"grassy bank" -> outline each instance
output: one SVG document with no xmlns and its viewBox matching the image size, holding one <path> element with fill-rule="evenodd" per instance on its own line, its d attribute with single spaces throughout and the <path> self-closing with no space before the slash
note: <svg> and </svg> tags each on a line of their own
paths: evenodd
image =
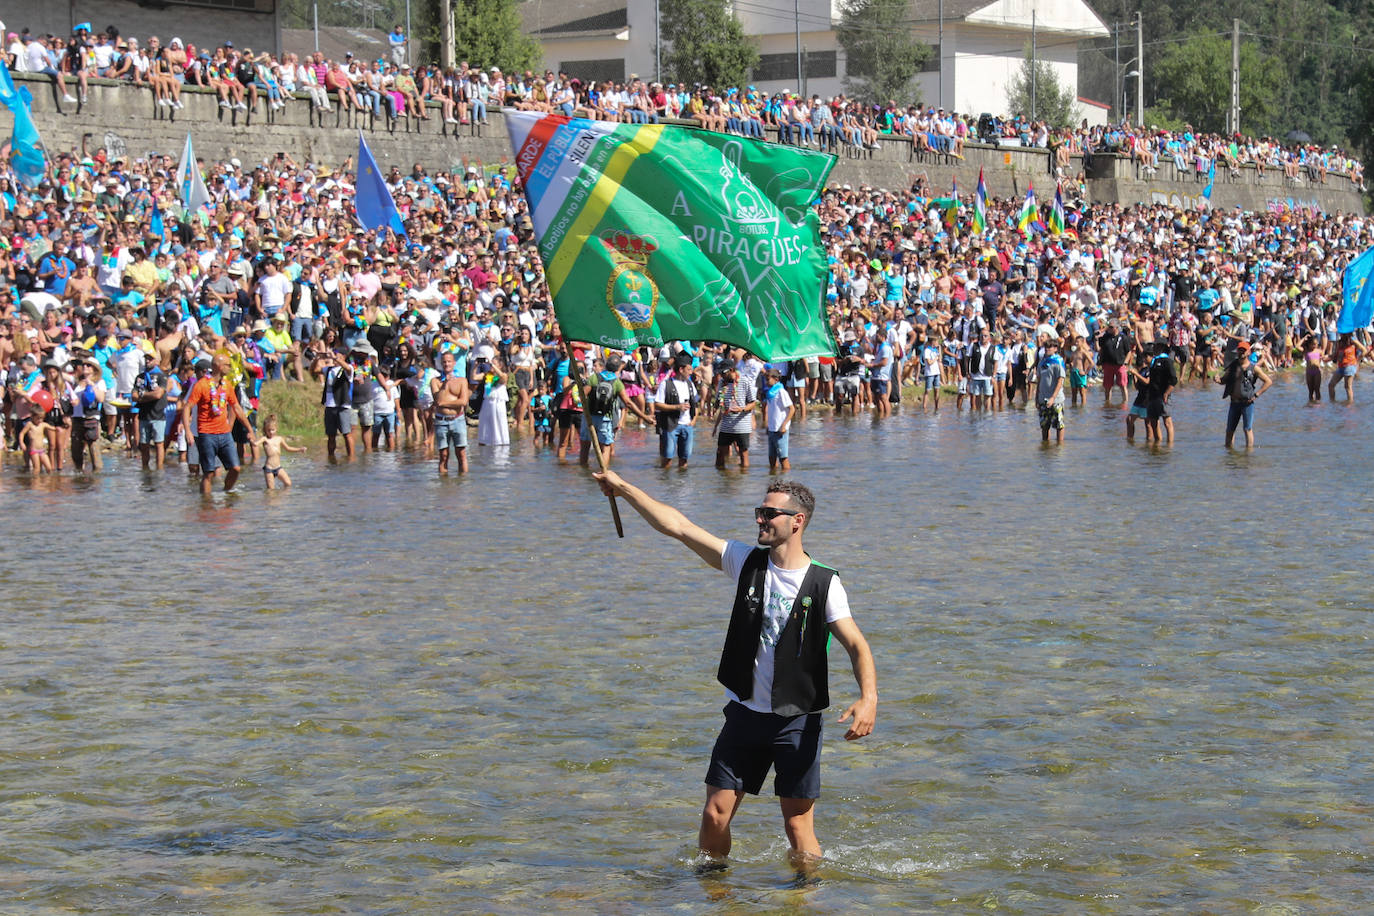
<svg viewBox="0 0 1374 916">
<path fill-rule="evenodd" d="M 261 390 L 259 412 L 259 427 L 269 414 L 277 415 L 280 434 L 300 443 L 320 441 L 324 440 L 322 409 L 320 405 L 320 385 L 314 382 L 268 381 Z"/>
</svg>

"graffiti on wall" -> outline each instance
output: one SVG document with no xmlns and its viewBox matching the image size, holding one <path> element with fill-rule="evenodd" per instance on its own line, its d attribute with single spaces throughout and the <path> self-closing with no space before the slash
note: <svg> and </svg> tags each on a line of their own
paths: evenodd
<svg viewBox="0 0 1374 916">
<path fill-rule="evenodd" d="M 127 158 L 127 145 L 124 139 L 118 134 L 112 131 L 108 131 L 104 134 L 103 141 L 103 145 L 106 150 L 108 160 L 113 161 L 120 158 Z"/>
<path fill-rule="evenodd" d="M 1295 213 L 1307 216 L 1314 216 L 1323 215 L 1324 211 L 1320 203 L 1316 199 L 1304 200 L 1287 197 L 1285 198 L 1269 198 L 1266 202 L 1266 208 L 1269 213 L 1277 215 L 1289 213 Z"/>
<path fill-rule="evenodd" d="M 1195 210 L 1208 208 L 1209 204 L 1201 194 L 1184 194 L 1174 191 L 1150 190 L 1150 197 L 1151 203 L 1171 206 L 1172 208 Z"/>
</svg>

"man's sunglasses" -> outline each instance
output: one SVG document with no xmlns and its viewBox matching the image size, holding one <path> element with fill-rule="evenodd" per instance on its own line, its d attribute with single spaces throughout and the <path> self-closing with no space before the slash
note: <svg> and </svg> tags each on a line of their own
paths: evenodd
<svg viewBox="0 0 1374 916">
<path fill-rule="evenodd" d="M 755 518 L 770 522 L 781 515 L 791 517 L 800 514 L 800 510 L 794 510 L 771 507 L 755 507 L 754 512 Z"/>
</svg>

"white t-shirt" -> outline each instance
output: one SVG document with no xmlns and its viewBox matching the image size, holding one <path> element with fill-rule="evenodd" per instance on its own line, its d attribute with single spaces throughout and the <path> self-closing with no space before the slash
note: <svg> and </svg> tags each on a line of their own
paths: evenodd
<svg viewBox="0 0 1374 916">
<path fill-rule="evenodd" d="M 784 386 L 779 390 L 777 396 L 766 398 L 766 427 L 769 432 L 778 432 L 787 417 L 788 410 L 794 405 Z"/>
<path fill-rule="evenodd" d="M 15 67 L 13 68 L 15 72 L 28 72 L 27 49 L 25 44 L 17 39 L 8 46 L 8 53 L 15 58 Z"/>
<path fill-rule="evenodd" d="M 756 387 L 759 374 L 764 370 L 765 364 L 754 356 L 750 355 L 741 361 L 738 367 L 741 380 L 752 387 Z"/>
<path fill-rule="evenodd" d="M 261 298 L 263 310 L 269 318 L 281 309 L 292 290 L 293 284 L 287 276 L 281 273 L 270 275 L 264 275 L 257 284 L 256 291 Z"/>
<path fill-rule="evenodd" d="M 664 377 L 657 387 L 654 400 L 658 403 L 667 403 L 666 393 L 668 384 L 672 384 L 677 388 L 678 402 L 682 409 L 672 426 L 692 426 L 692 419 L 689 404 L 691 389 L 689 383 L 670 375 Z"/>
<path fill-rule="evenodd" d="M 113 255 L 108 255 L 102 258 L 97 268 L 96 282 L 103 287 L 112 288 L 119 288 L 122 282 L 122 272 L 133 260 L 127 248 L 118 247 Z"/>
<path fill-rule="evenodd" d="M 727 697 L 757 712 L 772 713 L 771 701 L 775 646 L 791 612 L 794 600 L 810 565 L 794 569 L 782 569 L 774 565 L 770 557 L 764 579 L 764 620 L 755 662 L 753 692 L 750 700 L 742 700 L 727 689 Z M 722 570 L 731 583 L 737 583 L 745 562 L 755 545 L 728 539 L 722 552 Z M 831 581 L 826 603 L 826 624 L 852 616 L 847 596 L 839 577 L 835 575 Z"/>
<path fill-rule="evenodd" d="M 26 46 L 27 63 L 29 72 L 39 72 L 50 66 L 50 62 L 47 50 L 35 39 Z"/>
</svg>

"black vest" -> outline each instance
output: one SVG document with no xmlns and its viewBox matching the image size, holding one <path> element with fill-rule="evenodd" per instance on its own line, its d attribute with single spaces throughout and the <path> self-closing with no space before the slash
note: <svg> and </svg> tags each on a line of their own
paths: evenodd
<svg viewBox="0 0 1374 916">
<path fill-rule="evenodd" d="M 829 705 L 827 668 L 828 628 L 826 621 L 826 600 L 835 570 L 813 562 L 802 581 L 789 616 L 783 627 L 776 646 L 771 701 L 772 711 L 779 716 L 795 716 L 823 710 Z M 769 550 L 757 547 L 751 552 L 740 573 L 734 605 L 718 672 L 717 679 L 743 701 L 752 698 L 754 670 L 764 618 L 765 582 Z"/>
</svg>

